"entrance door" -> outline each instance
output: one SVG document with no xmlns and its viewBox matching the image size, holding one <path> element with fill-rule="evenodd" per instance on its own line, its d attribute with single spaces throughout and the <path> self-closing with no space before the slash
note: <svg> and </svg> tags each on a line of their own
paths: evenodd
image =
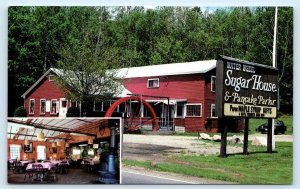
<svg viewBox="0 0 300 189">
<path fill-rule="evenodd" d="M 66 117 L 67 109 L 67 100 L 64 98 L 60 98 L 60 101 L 59 106 L 60 104 L 59 113 L 59 117 Z"/>
<path fill-rule="evenodd" d="M 159 122 L 161 130 L 168 130 L 168 131 L 172 129 L 173 125 L 174 111 L 174 105 L 169 105 L 169 106 L 164 104 L 160 107 L 162 108 L 161 118 L 160 116 Z"/>
</svg>

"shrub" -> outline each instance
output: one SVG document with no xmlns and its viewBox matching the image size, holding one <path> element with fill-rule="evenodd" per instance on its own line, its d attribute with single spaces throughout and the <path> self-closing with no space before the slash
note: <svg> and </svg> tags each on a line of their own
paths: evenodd
<svg viewBox="0 0 300 189">
<path fill-rule="evenodd" d="M 68 107 L 67 114 L 66 116 L 69 117 L 79 117 L 80 113 L 79 108 L 74 106 L 73 106 L 69 108 Z"/>
<path fill-rule="evenodd" d="M 27 115 L 26 108 L 25 110 L 24 106 L 21 106 L 17 108 L 14 113 L 14 117 L 26 117 Z"/>
</svg>

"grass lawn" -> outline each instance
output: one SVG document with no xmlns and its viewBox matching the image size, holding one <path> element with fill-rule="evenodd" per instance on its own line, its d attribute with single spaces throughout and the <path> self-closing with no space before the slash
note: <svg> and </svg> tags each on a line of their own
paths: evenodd
<svg viewBox="0 0 300 189">
<path fill-rule="evenodd" d="M 167 162 L 154 164 L 148 161 L 142 161 L 124 160 L 122 161 L 125 165 L 138 166 L 153 170 L 177 173 L 182 174 L 227 181 L 243 184 L 292 184 L 293 180 L 293 143 L 289 142 L 276 142 L 276 152 L 269 154 L 265 152 L 267 148 L 263 147 L 256 147 L 249 145 L 250 154 L 246 156 L 241 154 L 231 155 L 226 158 L 221 158 L 214 155 L 205 156 L 183 155 L 174 156 Z"/>
</svg>

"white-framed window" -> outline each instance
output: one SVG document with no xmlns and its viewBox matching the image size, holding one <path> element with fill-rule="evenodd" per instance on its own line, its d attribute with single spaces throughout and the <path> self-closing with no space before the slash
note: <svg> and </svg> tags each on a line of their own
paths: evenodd
<svg viewBox="0 0 300 189">
<path fill-rule="evenodd" d="M 216 113 L 216 109 L 215 104 L 211 104 L 211 117 L 217 117 Z"/>
<path fill-rule="evenodd" d="M 147 88 L 158 88 L 159 86 L 159 78 L 154 78 L 152 79 L 148 79 L 147 86 Z"/>
<path fill-rule="evenodd" d="M 70 100 L 70 107 L 77 107 L 78 105 L 78 101 L 74 101 Z"/>
<path fill-rule="evenodd" d="M 180 118 L 184 117 L 184 103 L 180 103 L 180 102 L 176 104 L 176 118 Z"/>
<path fill-rule="evenodd" d="M 61 98 L 61 108 L 67 108 L 67 102 L 69 101 L 65 100 L 62 100 Z"/>
<path fill-rule="evenodd" d="M 29 114 L 34 114 L 35 103 L 35 99 L 30 99 L 29 102 Z"/>
<path fill-rule="evenodd" d="M 40 114 L 43 115 L 45 114 L 46 110 L 46 99 L 40 99 Z"/>
<path fill-rule="evenodd" d="M 58 103 L 57 99 L 51 99 L 51 108 L 50 106 L 51 109 L 50 114 L 54 114 L 58 113 Z"/>
<path fill-rule="evenodd" d="M 200 103 L 195 103 L 193 104 L 186 104 L 185 111 L 185 117 L 202 117 L 202 104 Z"/>
<path fill-rule="evenodd" d="M 21 145 L 12 144 L 9 146 L 10 150 L 10 159 L 16 159 L 20 160 L 21 149 Z"/>
<path fill-rule="evenodd" d="M 48 76 L 49 80 L 50 81 L 54 81 L 55 77 L 56 76 L 51 74 Z"/>
<path fill-rule="evenodd" d="M 216 88 L 216 76 L 211 76 L 211 92 L 215 92 Z"/>
<path fill-rule="evenodd" d="M 38 145 L 36 149 L 37 149 L 37 160 L 46 160 L 46 147 L 41 145 Z"/>
</svg>

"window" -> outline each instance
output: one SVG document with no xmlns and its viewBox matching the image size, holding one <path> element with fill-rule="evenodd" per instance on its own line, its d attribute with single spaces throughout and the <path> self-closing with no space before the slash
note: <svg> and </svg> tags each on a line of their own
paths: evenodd
<svg viewBox="0 0 300 189">
<path fill-rule="evenodd" d="M 102 111 L 102 102 L 94 102 L 94 111 Z"/>
<path fill-rule="evenodd" d="M 187 104 L 186 107 L 186 112 L 185 116 L 190 117 L 201 117 L 202 115 L 202 104 Z"/>
<path fill-rule="evenodd" d="M 159 78 L 154 78 L 156 79 L 148 79 L 147 86 L 147 88 L 158 88 L 159 86 Z"/>
<path fill-rule="evenodd" d="M 211 117 L 217 117 L 216 113 L 216 109 L 215 104 L 211 104 Z"/>
<path fill-rule="evenodd" d="M 70 105 L 71 103 L 71 107 L 77 107 L 77 101 L 71 101 Z"/>
<path fill-rule="evenodd" d="M 72 154 L 75 155 L 80 155 L 80 149 L 73 149 Z"/>
<path fill-rule="evenodd" d="M 54 81 L 55 75 L 49 75 L 49 81 Z"/>
<path fill-rule="evenodd" d="M 214 92 L 215 92 L 216 86 L 216 76 L 211 76 L 211 91 Z"/>
<path fill-rule="evenodd" d="M 62 108 L 66 108 L 67 106 L 67 100 L 62 100 L 61 102 L 61 106 Z"/>
<path fill-rule="evenodd" d="M 141 108 L 142 108 L 142 117 L 151 117 L 151 115 L 147 108 L 143 105 Z"/>
<path fill-rule="evenodd" d="M 45 160 L 46 158 L 46 152 L 45 154 L 46 150 L 46 148 L 47 147 L 43 146 L 38 145 L 37 148 L 37 160 Z"/>
<path fill-rule="evenodd" d="M 10 145 L 10 159 L 16 159 L 20 160 L 20 157 L 21 145 L 17 145 L 14 144 Z"/>
<path fill-rule="evenodd" d="M 30 99 L 29 104 L 29 114 L 34 114 L 34 112 L 35 100 L 34 99 Z"/>
<path fill-rule="evenodd" d="M 40 102 L 40 114 L 45 114 L 46 110 L 46 100 L 45 99 L 41 99 Z"/>
<path fill-rule="evenodd" d="M 56 99 L 52 99 L 51 102 L 51 112 L 49 113 L 54 114 L 56 114 L 58 111 L 58 107 L 57 100 Z"/>
<path fill-rule="evenodd" d="M 183 117 L 184 109 L 184 103 L 177 103 L 176 110 L 176 117 Z"/>
</svg>

